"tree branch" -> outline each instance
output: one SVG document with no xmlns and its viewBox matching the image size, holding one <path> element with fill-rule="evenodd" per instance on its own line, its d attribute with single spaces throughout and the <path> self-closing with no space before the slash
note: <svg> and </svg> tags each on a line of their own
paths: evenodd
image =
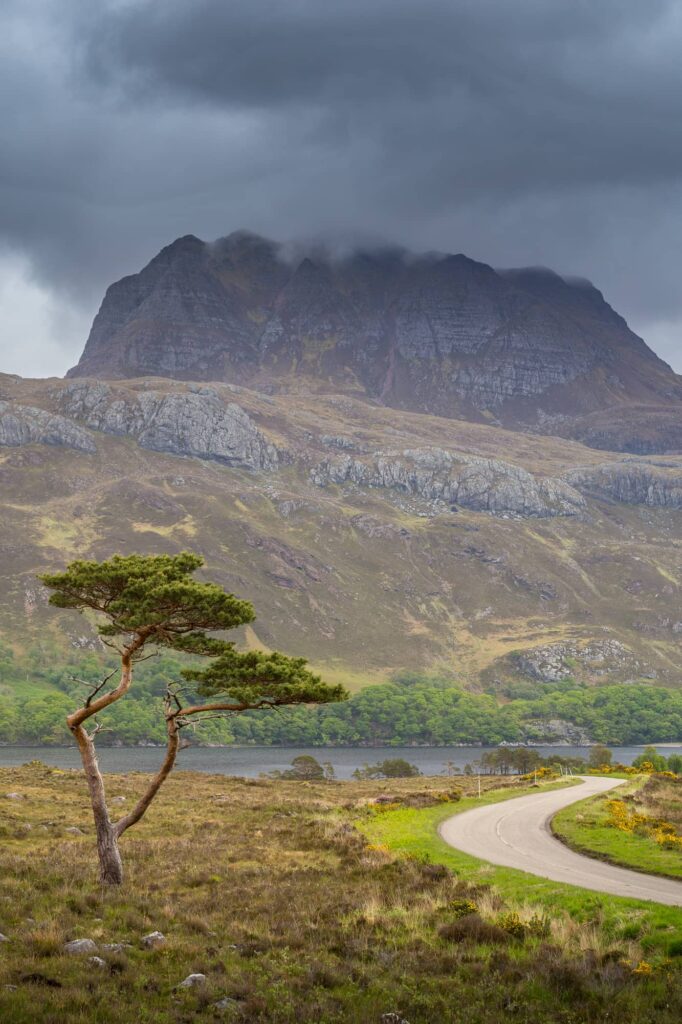
<svg viewBox="0 0 682 1024">
<path fill-rule="evenodd" d="M 122 663 L 121 678 L 117 687 L 92 702 L 87 702 L 86 705 L 67 717 L 67 725 L 73 733 L 86 720 L 118 700 L 129 690 L 132 680 L 132 672 L 133 656 L 145 643 L 152 631 L 148 630 L 139 632 L 134 639 L 124 650 L 122 654 Z"/>
<path fill-rule="evenodd" d="M 127 829 L 138 822 L 144 814 L 174 766 L 179 746 L 179 729 L 176 720 L 176 713 L 170 712 L 170 700 L 167 694 L 166 703 L 167 748 L 165 757 L 161 767 L 134 808 L 114 825 L 114 831 L 117 838 L 121 836 Z"/>
<path fill-rule="evenodd" d="M 81 679 L 72 675 L 69 677 L 74 681 L 82 685 L 91 687 L 91 692 L 88 696 L 85 703 L 85 708 L 89 707 L 93 699 L 116 673 L 116 668 L 97 684 L 94 684 L 89 681 Z"/>
</svg>

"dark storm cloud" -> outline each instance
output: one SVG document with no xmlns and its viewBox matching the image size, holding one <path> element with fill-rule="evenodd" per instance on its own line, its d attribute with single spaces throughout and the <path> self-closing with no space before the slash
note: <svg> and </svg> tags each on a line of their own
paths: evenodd
<svg viewBox="0 0 682 1024">
<path fill-rule="evenodd" d="M 682 218 L 682 8 L 672 0 L 366 0 L 173 0 L 97 2 L 77 0 L 10 0 L 0 12 L 0 190 L 0 242 L 28 256 L 41 280 L 91 311 L 107 282 L 142 265 L 164 242 L 189 231 L 210 239 L 242 225 L 281 238 L 331 234 L 376 236 L 418 247 L 463 251 L 497 265 L 540 263 L 591 277 L 640 330 L 650 327 L 667 358 L 675 358 L 682 307 L 678 276 Z"/>
</svg>

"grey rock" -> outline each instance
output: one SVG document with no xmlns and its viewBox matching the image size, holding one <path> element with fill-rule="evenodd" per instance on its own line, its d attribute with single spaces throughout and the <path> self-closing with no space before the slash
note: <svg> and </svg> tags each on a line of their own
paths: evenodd
<svg viewBox="0 0 682 1024">
<path fill-rule="evenodd" d="M 228 997 L 224 997 L 214 1003 L 214 1008 L 221 1011 L 225 1010 L 236 1009 L 239 1007 L 239 1002 L 232 998 Z"/>
<path fill-rule="evenodd" d="M 183 981 L 178 984 L 176 988 L 191 988 L 203 985 L 207 980 L 206 975 L 201 973 L 192 973 L 186 977 Z"/>
<path fill-rule="evenodd" d="M 91 429 L 119 436 L 134 436 L 142 448 L 176 454 L 216 460 L 228 465 L 254 470 L 274 470 L 278 463 L 278 451 L 258 429 L 249 415 L 237 403 L 224 401 L 214 389 L 204 388 L 201 392 L 175 391 L 168 393 L 153 390 L 115 394 L 109 386 L 87 381 L 70 383 L 55 393 L 62 412 L 83 422 Z"/>
<path fill-rule="evenodd" d="M 658 461 L 625 459 L 620 461 L 606 463 L 596 467 L 578 468 L 567 473 L 564 478 L 583 493 L 620 502 L 657 508 L 682 509 L 682 462 L 678 460 Z"/>
<path fill-rule="evenodd" d="M 47 412 L 41 409 L 0 400 L 0 446 L 17 447 L 33 444 L 42 444 L 66 447 L 91 453 L 96 452 L 96 446 L 91 436 L 79 426 L 63 416 Z"/>
<path fill-rule="evenodd" d="M 118 805 L 125 803 L 127 799 L 125 796 L 116 796 L 111 798 L 110 803 Z"/>
<path fill-rule="evenodd" d="M 544 517 L 580 514 L 585 508 L 585 500 L 574 488 L 562 480 L 550 478 L 537 479 L 520 467 L 500 461 L 450 452 L 437 447 L 410 450 L 377 452 L 372 460 L 361 460 L 348 455 L 322 461 L 310 471 L 310 480 L 317 485 L 353 483 L 359 486 L 388 488 L 420 497 L 478 511 L 511 512 L 524 516 Z"/>
<path fill-rule="evenodd" d="M 359 447 L 356 442 L 349 438 L 341 435 L 321 435 L 320 441 L 324 446 L 329 447 L 336 448 L 348 451 L 356 451 Z"/>
<path fill-rule="evenodd" d="M 591 735 L 583 728 L 562 718 L 551 718 L 547 719 L 529 719 L 524 726 L 526 740 L 535 743 L 544 743 L 562 745 L 589 745 L 592 741 Z"/>
<path fill-rule="evenodd" d="M 131 943 L 107 943 L 100 946 L 101 950 L 112 953 L 121 953 L 128 949 L 133 948 Z"/>
<path fill-rule="evenodd" d="M 16 800 L 20 800 L 24 799 L 24 795 L 18 792 L 10 792 L 5 794 L 6 799 Z"/>
<path fill-rule="evenodd" d="M 78 955 L 93 954 L 97 953 L 98 948 L 96 943 L 92 940 L 87 938 L 68 941 L 63 948 L 65 953 L 72 955 Z"/>
<path fill-rule="evenodd" d="M 167 941 L 165 936 L 159 931 L 155 931 L 142 937 L 141 942 L 142 946 L 147 949 L 156 949 L 164 947 Z"/>
<path fill-rule="evenodd" d="M 106 968 L 107 965 L 105 960 L 98 956 L 89 956 L 87 962 L 94 967 L 100 968 Z"/>
<path fill-rule="evenodd" d="M 636 670 L 640 667 L 632 652 L 620 642 L 612 639 L 595 640 L 583 645 L 576 643 L 560 643 L 541 646 L 525 651 L 516 658 L 516 665 L 519 671 L 528 677 L 545 683 L 565 680 L 574 676 L 578 670 L 593 676 L 602 676 L 614 671 Z"/>
<path fill-rule="evenodd" d="M 65 833 L 76 835 L 84 835 L 85 833 L 78 827 L 73 826 L 65 829 Z"/>
<path fill-rule="evenodd" d="M 6 936 L 2 933 L 0 933 L 0 943 L 5 943 L 10 941 L 7 936 Z"/>
</svg>

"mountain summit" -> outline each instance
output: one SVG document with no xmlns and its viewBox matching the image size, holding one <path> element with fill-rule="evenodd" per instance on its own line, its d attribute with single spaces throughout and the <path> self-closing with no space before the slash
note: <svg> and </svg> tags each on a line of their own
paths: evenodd
<svg viewBox="0 0 682 1024">
<path fill-rule="evenodd" d="M 210 244 L 188 234 L 163 249 L 140 273 L 123 278 L 108 289 L 78 365 L 68 372 L 70 377 L 127 378 L 157 376 L 188 380 L 233 382 L 272 392 L 302 387 L 351 392 L 397 408 L 576 437 L 595 446 L 646 453 L 682 447 L 682 380 L 634 334 L 593 285 L 583 279 L 566 279 L 545 268 L 498 270 L 462 255 L 414 254 L 398 249 L 361 249 L 336 259 L 322 250 L 294 251 L 247 232 L 237 232 Z"/>
</svg>

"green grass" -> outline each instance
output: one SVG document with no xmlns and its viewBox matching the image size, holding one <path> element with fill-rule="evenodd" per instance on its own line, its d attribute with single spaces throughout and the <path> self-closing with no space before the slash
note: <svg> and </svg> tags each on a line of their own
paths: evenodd
<svg viewBox="0 0 682 1024">
<path fill-rule="evenodd" d="M 607 802 L 615 794 L 606 794 L 581 801 L 559 812 L 552 821 L 552 830 L 560 839 L 573 849 L 596 858 L 643 872 L 675 878 L 682 878 L 682 856 L 679 851 L 665 849 L 648 836 L 623 832 L 609 825 Z M 618 791 L 618 798 L 634 790 L 629 787 Z M 636 788 L 640 788 L 643 780 L 637 780 Z"/>
<path fill-rule="evenodd" d="M 439 835 L 438 828 L 447 818 L 474 807 L 510 799 L 533 791 L 532 786 L 524 789 L 494 791 L 484 794 L 481 798 L 471 797 L 463 799 L 456 807 L 440 806 L 421 810 L 401 809 L 378 814 L 359 826 L 371 842 L 420 860 L 443 864 L 474 883 L 486 883 L 494 886 L 504 899 L 516 905 L 535 904 L 551 914 L 564 910 L 573 920 L 584 922 L 596 921 L 612 937 L 637 937 L 645 950 L 665 955 L 671 942 L 682 938 L 682 909 L 633 899 L 617 897 L 540 878 L 518 870 L 496 866 L 452 848 Z M 547 788 L 556 788 L 566 783 L 557 783 Z"/>
</svg>

